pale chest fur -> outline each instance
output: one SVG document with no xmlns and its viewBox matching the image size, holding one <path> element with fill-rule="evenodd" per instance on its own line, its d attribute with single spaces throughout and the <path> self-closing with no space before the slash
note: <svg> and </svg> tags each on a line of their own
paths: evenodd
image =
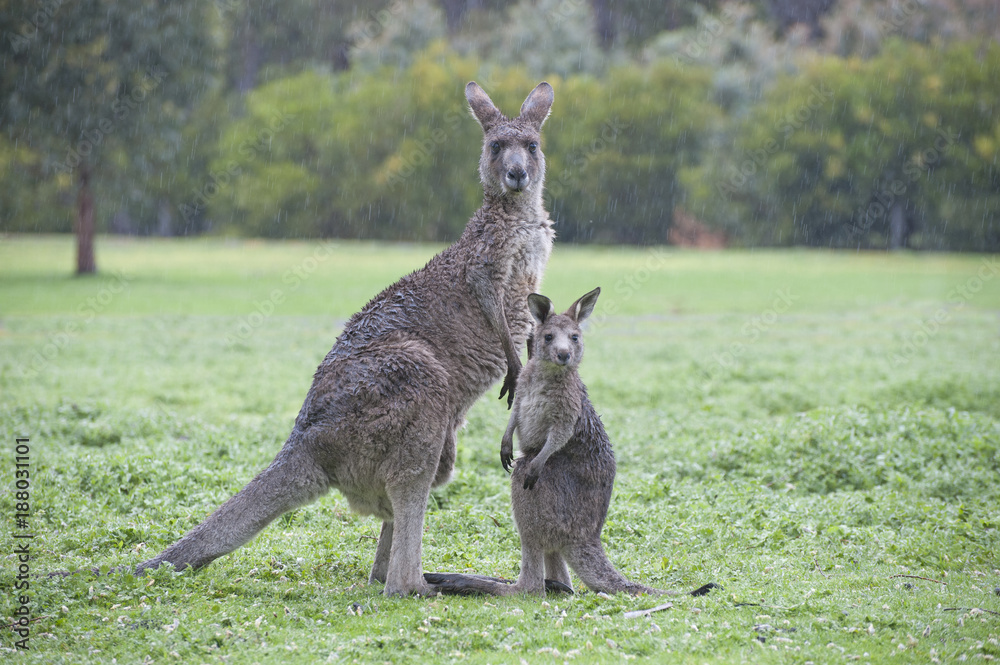
<svg viewBox="0 0 1000 665">
<path fill-rule="evenodd" d="M 550 431 L 556 428 L 571 429 L 578 419 L 582 408 L 582 392 L 574 389 L 575 375 L 564 373 L 560 376 L 547 376 L 542 363 L 533 361 L 526 364 L 519 378 L 516 397 L 518 444 L 520 449 L 525 452 L 539 449 L 544 445 Z"/>
<path fill-rule="evenodd" d="M 511 245 L 510 286 L 518 292 L 528 289 L 524 295 L 538 290 L 552 250 L 554 235 L 547 218 L 542 222 L 523 222 L 517 229 L 510 240 Z"/>
<path fill-rule="evenodd" d="M 546 219 L 545 223 L 526 223 L 515 232 L 509 240 L 510 244 L 509 249 L 510 262 L 502 292 L 509 328 L 515 343 L 519 348 L 523 344 L 531 330 L 533 323 L 527 308 L 527 295 L 540 291 L 542 278 L 552 249 L 554 234 Z"/>
</svg>

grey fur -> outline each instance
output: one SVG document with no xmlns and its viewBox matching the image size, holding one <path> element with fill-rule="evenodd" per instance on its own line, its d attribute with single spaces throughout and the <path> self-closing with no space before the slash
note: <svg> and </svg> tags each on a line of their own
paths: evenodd
<svg viewBox="0 0 1000 665">
<path fill-rule="evenodd" d="M 423 267 L 384 290 L 351 318 L 318 369 L 290 435 L 272 463 L 237 494 L 160 555 L 137 566 L 137 574 L 167 562 L 178 568 L 199 568 L 245 544 L 277 516 L 317 499 L 331 488 L 340 489 L 356 512 L 377 515 L 383 522 L 369 581 L 384 582 L 386 596 L 428 592 L 422 576 L 421 536 L 429 491 L 450 479 L 456 455 L 456 434 L 472 404 L 500 378 L 505 377 L 502 394 L 512 400 L 520 365 L 519 354 L 533 326 L 525 298 L 538 288 L 555 238 L 541 198 L 546 164 L 539 145 L 540 131 L 554 98 L 551 86 L 543 81 L 528 95 L 519 118 L 505 118 L 476 83 L 468 83 L 466 97 L 484 132 L 480 172 L 485 198 L 458 241 Z"/>
<path fill-rule="evenodd" d="M 501 445 L 501 461 L 506 470 L 511 466 L 515 431 L 522 456 L 515 462 L 511 479 L 511 496 L 513 512 L 521 540 L 522 559 L 519 577 L 514 584 L 479 576 L 454 574 L 429 574 L 425 576 L 439 592 L 459 594 L 482 593 L 495 595 L 544 594 L 547 580 L 571 586 L 568 567 L 593 591 L 659 594 L 669 593 L 624 579 L 607 558 L 600 537 L 609 506 L 616 470 L 612 447 L 603 426 L 588 397 L 577 369 L 584 353 L 580 324 L 592 312 L 601 289 L 595 289 L 577 300 L 564 314 L 554 314 L 550 299 L 536 294 L 528 296 L 529 308 L 536 322 L 532 337 L 532 353 L 519 378 L 517 398 Z"/>
</svg>

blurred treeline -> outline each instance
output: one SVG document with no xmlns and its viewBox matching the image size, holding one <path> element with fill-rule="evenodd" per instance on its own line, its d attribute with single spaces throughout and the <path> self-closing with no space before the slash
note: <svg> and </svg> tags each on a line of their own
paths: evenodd
<svg viewBox="0 0 1000 665">
<path fill-rule="evenodd" d="M 548 162 L 547 203 L 563 241 L 622 243 L 700 242 L 721 232 L 731 244 L 1000 251 L 1000 13 L 994 0 L 910 0 L 894 3 L 865 0 L 762 0 L 738 4 L 714 1 L 583 0 L 241 1 L 48 0 L 41 2 L 0 2 L 0 231 L 69 232 L 81 205 L 80 188 L 92 187 L 97 229 L 117 233 L 174 235 L 207 233 L 273 237 L 339 237 L 418 240 L 453 240 L 482 198 L 476 171 L 481 133 L 465 109 L 463 85 L 475 78 L 509 114 L 540 79 L 556 88 L 556 103 L 542 136 Z"/>
</svg>

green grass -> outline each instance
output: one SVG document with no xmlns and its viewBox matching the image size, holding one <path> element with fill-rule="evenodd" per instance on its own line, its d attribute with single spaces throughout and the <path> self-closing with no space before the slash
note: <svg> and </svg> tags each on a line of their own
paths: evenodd
<svg viewBox="0 0 1000 665">
<path fill-rule="evenodd" d="M 159 570 L 147 578 L 78 576 L 31 580 L 31 651 L 18 655 L 23 662 L 112 663 L 468 662 L 472 663 L 669 661 L 698 663 L 943 662 L 1000 657 L 1000 615 L 1000 599 L 1000 275 L 997 257 L 809 252 L 689 252 L 556 246 L 543 289 L 561 307 L 596 285 L 605 288 L 589 330 L 582 373 L 617 451 L 620 468 L 604 538 L 610 557 L 627 576 L 655 586 L 686 590 L 714 580 L 726 588 L 707 597 L 673 599 L 674 607 L 643 619 L 627 619 L 623 612 L 655 606 L 660 599 L 579 595 L 538 599 L 386 599 L 366 582 L 379 524 L 352 514 L 337 492 L 278 520 L 249 545 L 195 574 Z M 15 606 L 14 438 L 31 436 L 31 573 L 137 563 L 166 546 L 241 487 L 270 460 L 286 437 L 315 370 L 347 317 L 396 277 L 425 263 L 436 246 L 98 239 L 100 277 L 70 277 L 73 243 L 65 237 L 10 237 L 0 240 L 0 425 L 3 435 L 0 612 L 10 623 Z M 456 480 L 433 494 L 424 537 L 424 568 L 516 576 L 520 552 L 498 449 L 507 414 L 493 391 L 474 408 L 460 437 Z M 0 649 L 12 649 L 16 636 L 4 629 Z"/>
</svg>

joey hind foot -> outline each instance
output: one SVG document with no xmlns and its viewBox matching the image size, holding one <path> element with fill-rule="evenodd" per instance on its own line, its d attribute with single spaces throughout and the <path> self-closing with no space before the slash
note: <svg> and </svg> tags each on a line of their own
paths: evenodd
<svg viewBox="0 0 1000 665">
<path fill-rule="evenodd" d="M 547 593 L 564 593 L 570 595 L 575 595 L 572 587 L 560 581 L 546 578 L 544 581 L 545 583 L 545 588 Z"/>
</svg>

